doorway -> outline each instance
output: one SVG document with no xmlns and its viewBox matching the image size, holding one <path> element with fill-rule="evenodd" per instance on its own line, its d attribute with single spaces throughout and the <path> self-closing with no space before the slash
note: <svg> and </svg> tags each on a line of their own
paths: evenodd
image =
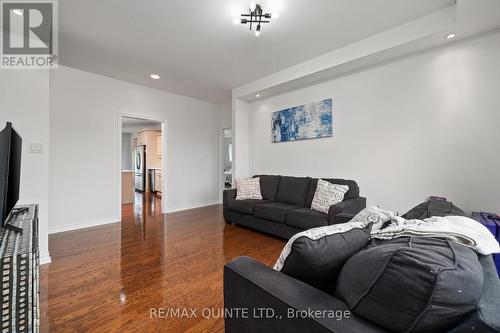
<svg viewBox="0 0 500 333">
<path fill-rule="evenodd" d="M 158 120 L 148 119 L 125 115 L 120 115 L 121 129 L 121 156 L 120 161 L 121 181 L 120 210 L 122 216 L 132 214 L 140 218 L 149 215 L 162 214 L 166 195 L 165 187 L 165 157 L 164 151 L 165 129 L 164 122 Z"/>
<path fill-rule="evenodd" d="M 233 143 L 232 132 L 232 128 L 225 128 L 220 131 L 220 180 L 221 196 L 223 190 L 228 189 L 233 187 L 233 164 L 232 147 Z"/>
</svg>

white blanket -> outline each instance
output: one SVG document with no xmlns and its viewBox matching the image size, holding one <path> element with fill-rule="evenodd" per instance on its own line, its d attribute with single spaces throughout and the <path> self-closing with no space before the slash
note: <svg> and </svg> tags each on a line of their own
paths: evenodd
<svg viewBox="0 0 500 333">
<path fill-rule="evenodd" d="M 396 216 L 388 217 L 387 212 L 380 210 L 379 218 L 373 225 L 371 234 L 371 238 L 382 239 L 391 239 L 401 237 L 432 237 L 446 239 L 465 245 L 484 255 L 500 252 L 500 248 L 499 244 L 495 238 L 486 227 L 474 220 L 467 217 L 458 216 L 433 217 L 422 220 L 409 220 Z M 354 223 L 367 222 L 363 215 L 363 210 L 348 223 Z M 377 215 L 378 208 L 373 207 L 365 209 L 373 215 Z"/>
<path fill-rule="evenodd" d="M 304 236 L 313 240 L 321 238 L 325 236 L 345 232 L 357 228 L 363 228 L 372 222 L 371 238 L 380 239 L 392 239 L 400 237 L 430 237 L 446 239 L 459 243 L 471 248 L 480 254 L 487 255 L 500 252 L 500 246 L 496 240 L 486 227 L 474 220 L 466 217 L 458 216 L 433 217 L 422 220 L 407 220 L 397 216 L 394 212 L 382 210 L 377 207 L 371 207 L 363 210 L 359 213 L 349 222 L 310 229 L 302 232 L 295 235 L 288 241 L 274 267 L 275 270 L 280 271 L 284 265 L 285 261 L 290 253 L 294 242 L 298 238 Z"/>
</svg>

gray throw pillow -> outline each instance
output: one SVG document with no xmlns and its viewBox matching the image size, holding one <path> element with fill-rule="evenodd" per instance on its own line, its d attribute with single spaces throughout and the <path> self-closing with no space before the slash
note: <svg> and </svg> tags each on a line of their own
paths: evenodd
<svg viewBox="0 0 500 333">
<path fill-rule="evenodd" d="M 334 294 L 337 277 L 344 263 L 353 255 L 365 247 L 370 238 L 370 231 L 371 225 L 352 224 L 354 225 L 335 225 L 310 229 L 294 236 L 285 246 L 279 259 L 273 268 L 319 289 Z"/>
</svg>

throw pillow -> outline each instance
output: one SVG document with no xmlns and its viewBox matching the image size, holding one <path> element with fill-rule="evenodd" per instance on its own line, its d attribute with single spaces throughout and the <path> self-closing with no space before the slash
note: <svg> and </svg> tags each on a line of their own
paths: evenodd
<svg viewBox="0 0 500 333">
<path fill-rule="evenodd" d="M 256 199 L 261 200 L 262 198 L 260 187 L 260 178 L 250 178 L 246 179 L 236 179 L 236 194 L 237 192 L 236 200 L 241 200 Z"/>
<path fill-rule="evenodd" d="M 311 209 L 328 214 L 330 206 L 338 203 L 343 201 L 344 196 L 350 188 L 346 185 L 333 184 L 327 181 L 321 180 L 323 179 L 318 179 L 317 186 L 313 200 L 311 205 Z"/>
<path fill-rule="evenodd" d="M 370 226 L 353 223 L 341 225 L 334 225 L 306 230 L 293 236 L 285 246 L 279 258 L 274 267 L 274 269 L 304 282 L 326 292 L 333 293 L 335 289 L 336 279 L 344 263 L 353 255 L 362 249 L 369 242 L 370 236 Z"/>
<path fill-rule="evenodd" d="M 335 296 L 345 301 L 355 314 L 376 324 L 392 332 L 422 332 L 448 332 L 478 307 L 483 287 L 483 272 L 476 253 L 472 250 L 460 244 L 436 238 L 414 237 L 416 238 L 404 237 L 380 243 L 376 242 L 351 257 L 344 265 L 339 275 Z"/>
</svg>

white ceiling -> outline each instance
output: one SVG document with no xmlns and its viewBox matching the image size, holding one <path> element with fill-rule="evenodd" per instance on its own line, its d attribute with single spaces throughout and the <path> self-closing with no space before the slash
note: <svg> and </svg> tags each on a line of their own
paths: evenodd
<svg viewBox="0 0 500 333">
<path fill-rule="evenodd" d="M 65 0 L 59 2 L 60 21 L 60 64 L 160 89 L 219 103 L 229 100 L 233 88 L 407 22 L 453 4 L 455 0 L 259 0 L 265 11 L 279 11 L 281 18 L 263 26 L 261 37 L 256 37 L 244 26 L 234 26 L 231 21 L 239 13 L 245 11 L 249 1 L 235 0 L 166 0 L 162 1 L 144 0 Z M 161 80 L 150 80 L 149 73 L 161 74 Z"/>
</svg>

